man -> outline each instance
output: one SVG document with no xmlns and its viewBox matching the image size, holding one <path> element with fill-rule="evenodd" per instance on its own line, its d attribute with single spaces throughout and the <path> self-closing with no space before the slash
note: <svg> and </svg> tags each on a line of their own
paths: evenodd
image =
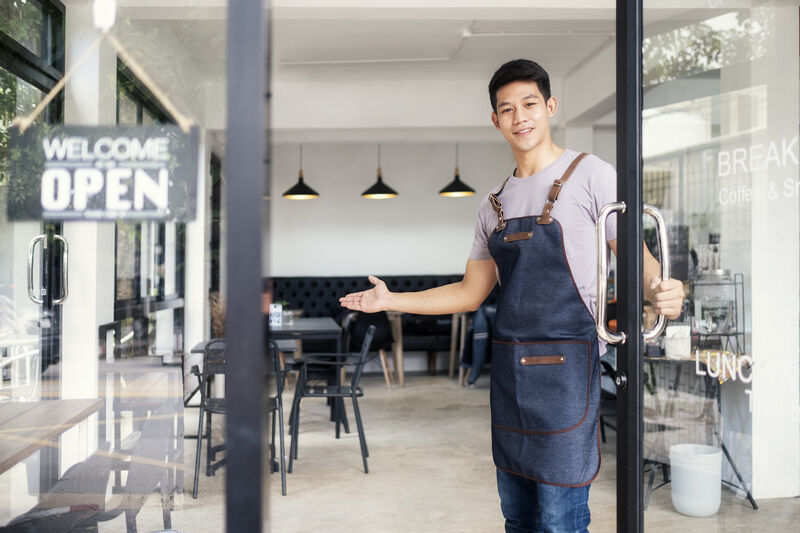
<svg viewBox="0 0 800 533">
<path fill-rule="evenodd" d="M 479 209 L 474 240 L 464 276 L 460 282 L 420 292 L 392 294 L 380 279 L 370 276 L 374 288 L 340 298 L 342 307 L 367 312 L 390 310 L 421 314 L 446 314 L 477 309 L 499 280 L 500 288 L 492 350 L 491 392 L 493 457 L 497 468 L 498 489 L 507 532 L 586 532 L 589 523 L 588 490 L 600 467 L 598 431 L 600 374 L 599 357 L 606 347 L 597 337 L 593 316 L 597 294 L 595 224 L 600 208 L 616 199 L 616 173 L 612 166 L 596 157 L 563 149 L 552 142 L 549 121 L 557 112 L 558 100 L 550 94 L 549 75 L 535 62 L 519 59 L 501 65 L 489 83 L 492 122 L 510 145 L 517 164 L 513 174 L 483 200 Z M 679 315 L 683 298 L 682 284 L 675 279 L 659 280 L 660 266 L 645 247 L 644 260 L 645 295 L 658 313 L 674 319 Z M 616 225 L 608 223 L 608 244 L 616 254 Z"/>
</svg>

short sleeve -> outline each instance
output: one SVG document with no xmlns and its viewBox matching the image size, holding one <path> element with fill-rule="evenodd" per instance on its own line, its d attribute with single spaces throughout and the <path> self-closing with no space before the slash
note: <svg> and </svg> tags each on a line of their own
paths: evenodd
<svg viewBox="0 0 800 533">
<path fill-rule="evenodd" d="M 482 260 L 493 259 L 488 247 L 489 233 L 487 228 L 491 227 L 488 217 L 491 212 L 489 205 L 488 198 L 483 200 L 479 209 L 475 226 L 473 243 L 471 251 L 469 255 L 469 260 Z"/>
<path fill-rule="evenodd" d="M 592 157 L 593 161 L 596 165 L 596 171 L 594 171 L 591 182 L 592 194 L 595 205 L 593 206 L 595 221 L 599 215 L 600 210 L 606 205 L 617 201 L 617 176 L 616 169 L 610 164 L 598 158 Z M 606 228 L 608 241 L 617 240 L 617 216 L 613 214 L 607 218 Z"/>
</svg>

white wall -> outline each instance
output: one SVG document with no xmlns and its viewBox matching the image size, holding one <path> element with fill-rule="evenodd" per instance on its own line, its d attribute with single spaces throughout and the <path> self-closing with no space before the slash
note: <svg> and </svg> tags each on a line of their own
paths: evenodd
<svg viewBox="0 0 800 533">
<path fill-rule="evenodd" d="M 460 149 L 461 178 L 478 192 L 474 196 L 463 198 L 443 198 L 437 192 L 454 178 L 454 144 L 385 144 L 382 148 L 382 168 L 385 182 L 398 191 L 399 197 L 388 200 L 361 199 L 360 194 L 376 181 L 377 144 L 317 144 L 304 146 L 304 173 L 306 183 L 320 193 L 320 198 L 308 201 L 292 201 L 281 198 L 281 194 L 297 181 L 299 145 L 274 146 L 271 174 L 271 276 L 396 275 L 462 273 L 471 247 L 477 211 L 481 199 L 514 169 L 514 161 L 505 141 L 495 143 L 463 144 Z"/>
<path fill-rule="evenodd" d="M 756 498 L 793 497 L 800 495 L 800 441 L 797 429 L 800 425 L 800 367 L 798 319 L 800 315 L 800 281 L 797 276 L 800 269 L 800 221 L 797 196 L 770 193 L 775 183 L 783 183 L 785 179 L 798 183 L 798 164 L 790 159 L 782 171 L 772 169 L 751 173 L 753 193 L 751 217 L 752 267 L 752 349 L 754 360 L 752 389 L 753 409 L 753 493 Z M 800 69 L 797 54 L 774 54 L 752 63 L 751 85 L 766 83 L 768 93 L 767 130 L 751 137 L 753 144 L 774 139 L 791 139 L 797 135 L 797 125 L 800 112 L 797 100 Z M 796 42 L 798 23 L 797 8 L 775 9 L 774 35 L 775 43 Z"/>
</svg>

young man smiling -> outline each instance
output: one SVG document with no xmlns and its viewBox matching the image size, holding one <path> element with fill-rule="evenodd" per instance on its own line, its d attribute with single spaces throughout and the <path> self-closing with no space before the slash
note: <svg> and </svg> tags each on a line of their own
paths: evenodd
<svg viewBox="0 0 800 533">
<path fill-rule="evenodd" d="M 340 298 L 343 307 L 364 312 L 391 310 L 422 314 L 446 314 L 477 309 L 499 280 L 500 289 L 492 349 L 491 393 L 493 458 L 497 469 L 498 489 L 507 532 L 585 532 L 589 524 L 588 490 L 600 467 L 598 432 L 600 371 L 598 358 L 606 349 L 594 327 L 597 279 L 595 222 L 602 206 L 616 200 L 616 174 L 613 167 L 599 158 L 559 147 L 551 139 L 550 122 L 559 105 L 551 94 L 548 74 L 535 62 L 521 59 L 502 64 L 489 83 L 492 121 L 511 147 L 517 166 L 513 173 L 484 199 L 479 209 L 473 245 L 462 281 L 421 292 L 391 293 L 380 279 L 370 276 L 373 289 Z M 682 284 L 675 279 L 659 280 L 660 266 L 644 247 L 645 296 L 659 313 L 673 319 L 679 315 L 683 298 Z M 616 253 L 616 225 L 609 221 L 607 245 Z"/>
</svg>

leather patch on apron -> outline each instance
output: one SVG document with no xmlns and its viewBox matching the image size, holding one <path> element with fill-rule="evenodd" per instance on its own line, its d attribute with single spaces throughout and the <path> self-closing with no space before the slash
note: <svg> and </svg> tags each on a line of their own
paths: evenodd
<svg viewBox="0 0 800 533">
<path fill-rule="evenodd" d="M 543 365 L 564 364 L 567 358 L 563 355 L 554 355 L 552 356 L 528 356 L 520 358 L 520 362 L 523 366 L 534 365 Z"/>
<path fill-rule="evenodd" d="M 533 236 L 533 231 L 528 231 L 526 232 L 521 232 L 510 234 L 504 236 L 503 240 L 505 243 L 531 239 Z"/>
</svg>

